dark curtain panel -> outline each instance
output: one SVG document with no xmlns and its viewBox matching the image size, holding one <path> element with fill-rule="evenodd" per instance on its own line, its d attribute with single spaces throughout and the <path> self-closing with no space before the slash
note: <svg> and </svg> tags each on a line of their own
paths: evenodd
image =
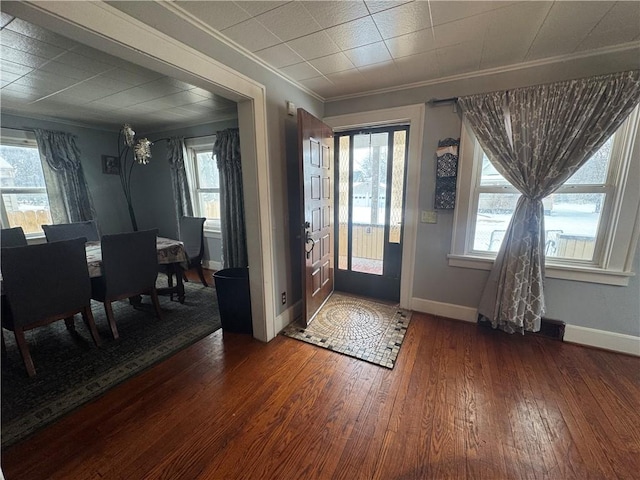
<svg viewBox="0 0 640 480">
<path fill-rule="evenodd" d="M 86 181 L 80 159 L 81 155 L 76 143 L 76 137 L 68 133 L 36 129 L 35 134 L 38 147 L 41 156 L 52 216 L 54 223 L 60 223 L 77 222 L 95 219 L 95 212 L 92 199 Z"/>
<path fill-rule="evenodd" d="M 222 260 L 224 268 L 244 267 L 248 266 L 248 257 L 247 252 L 243 192 L 239 130 L 234 128 L 217 132 L 213 152 L 216 157 L 220 178 L 221 223 L 222 245 Z"/>
<path fill-rule="evenodd" d="M 508 332 L 538 331 L 545 308 L 543 285 L 544 273 L 544 216 L 542 199 L 552 193 L 576 172 L 620 126 L 640 100 L 640 70 L 614 74 L 460 98 L 459 102 L 482 147 L 494 166 L 522 195 L 518 201 L 480 302 L 479 313 L 490 319 L 494 328 L 500 328 Z"/>
<path fill-rule="evenodd" d="M 170 167 L 174 200 L 175 213 L 178 235 L 180 239 L 180 218 L 183 216 L 193 216 L 193 207 L 187 177 L 185 166 L 185 157 L 186 149 L 184 139 L 180 137 L 170 137 L 167 145 L 168 153 L 168 162 Z"/>
</svg>

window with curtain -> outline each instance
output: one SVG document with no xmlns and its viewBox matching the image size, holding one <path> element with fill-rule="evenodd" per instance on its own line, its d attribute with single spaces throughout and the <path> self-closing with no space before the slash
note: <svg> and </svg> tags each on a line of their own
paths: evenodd
<svg viewBox="0 0 640 480">
<path fill-rule="evenodd" d="M 22 227 L 27 237 L 42 234 L 41 224 L 53 224 L 41 160 L 34 134 L 26 131 L 9 129 L 2 129 L 2 136 L 0 142 L 0 189 L 2 209 L 2 224 L 6 227 Z"/>
<path fill-rule="evenodd" d="M 625 284 L 628 280 L 628 255 L 633 246 L 633 236 L 627 231 L 633 227 L 638 210 L 637 195 L 630 192 L 638 190 L 637 167 L 634 173 L 630 173 L 634 159 L 631 151 L 638 132 L 639 115 L 637 107 L 634 112 L 612 137 L 558 190 L 544 199 L 545 251 L 548 277 L 564 278 L 614 284 Z M 450 261 L 451 265 L 488 269 L 500 246 L 520 194 L 491 164 L 468 125 L 463 122 L 457 208 Z"/>
<path fill-rule="evenodd" d="M 189 139 L 185 140 L 188 153 L 187 166 L 186 164 L 189 180 L 189 184 L 194 205 L 194 215 L 206 218 L 205 229 L 216 231 L 220 231 L 220 185 L 216 159 L 212 152 L 215 141 L 215 136 L 209 136 Z"/>
</svg>

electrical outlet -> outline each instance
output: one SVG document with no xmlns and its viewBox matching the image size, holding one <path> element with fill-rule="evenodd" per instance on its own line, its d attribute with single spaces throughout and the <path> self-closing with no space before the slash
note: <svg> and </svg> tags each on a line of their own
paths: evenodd
<svg viewBox="0 0 640 480">
<path fill-rule="evenodd" d="M 286 292 L 282 292 L 281 298 L 281 302 L 283 305 L 286 304 L 287 299 L 286 296 Z"/>
</svg>

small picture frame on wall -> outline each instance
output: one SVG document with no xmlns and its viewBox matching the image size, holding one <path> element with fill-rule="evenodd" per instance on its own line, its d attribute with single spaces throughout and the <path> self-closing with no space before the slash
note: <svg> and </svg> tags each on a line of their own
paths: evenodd
<svg viewBox="0 0 640 480">
<path fill-rule="evenodd" d="M 102 170 L 103 174 L 112 174 L 117 175 L 120 173 L 120 169 L 119 160 L 117 156 L 102 155 Z"/>
</svg>

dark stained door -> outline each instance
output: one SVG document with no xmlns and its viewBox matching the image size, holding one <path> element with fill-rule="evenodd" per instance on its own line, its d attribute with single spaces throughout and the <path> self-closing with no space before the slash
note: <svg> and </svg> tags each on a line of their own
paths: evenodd
<svg viewBox="0 0 640 480">
<path fill-rule="evenodd" d="M 298 109 L 299 154 L 302 186 L 303 221 L 303 298 L 305 305 L 303 315 L 306 324 L 310 323 L 319 309 L 329 297 L 334 290 L 333 228 L 333 133 L 331 128 L 303 109 Z"/>
</svg>

